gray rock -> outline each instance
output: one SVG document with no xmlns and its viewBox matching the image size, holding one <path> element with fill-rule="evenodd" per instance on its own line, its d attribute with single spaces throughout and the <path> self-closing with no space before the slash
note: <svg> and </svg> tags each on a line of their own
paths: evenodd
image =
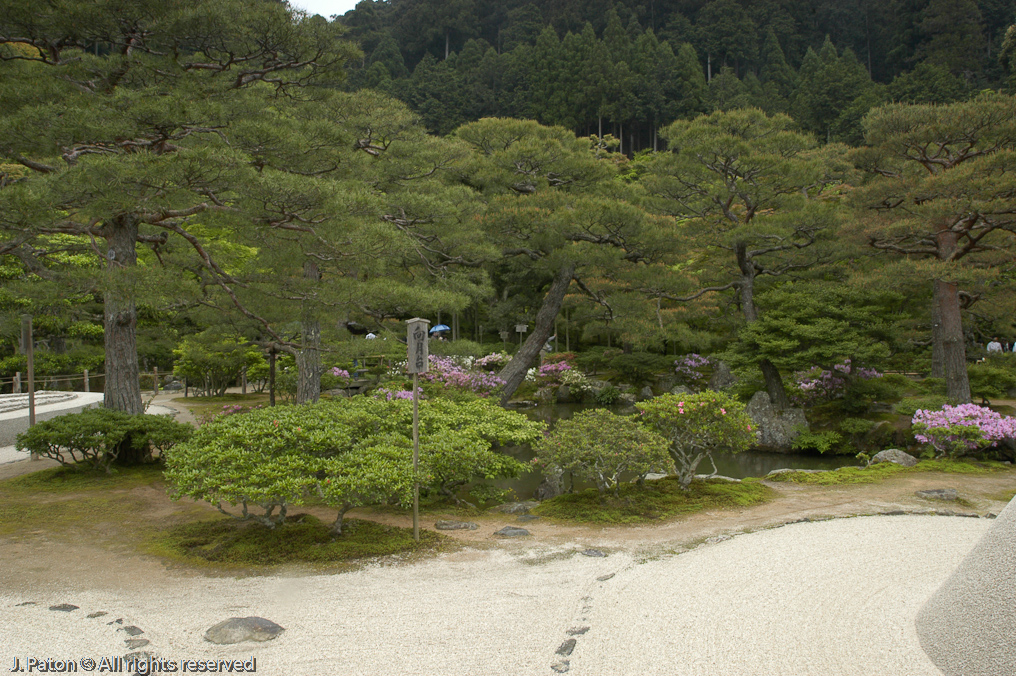
<svg viewBox="0 0 1016 676">
<path fill-rule="evenodd" d="M 797 473 L 814 474 L 827 472 L 831 470 L 821 470 L 799 469 L 782 468 L 770 471 L 765 478 L 768 478 L 788 473 Z"/>
<path fill-rule="evenodd" d="M 930 489 L 926 490 L 918 491 L 915 493 L 918 497 L 931 500 L 954 501 L 959 497 L 956 489 Z"/>
<path fill-rule="evenodd" d="M 727 364 L 721 361 L 717 361 L 714 366 L 713 373 L 707 385 L 708 389 L 718 391 L 732 387 L 737 384 L 738 380 L 732 372 Z"/>
<path fill-rule="evenodd" d="M 638 397 L 638 401 L 644 401 L 652 399 L 654 396 L 653 392 L 650 386 L 647 385 L 640 390 Z"/>
<path fill-rule="evenodd" d="M 79 608 L 78 606 L 70 604 L 63 604 L 55 605 L 49 607 L 49 610 L 54 611 L 66 612 L 70 612 Z"/>
<path fill-rule="evenodd" d="M 571 655 L 577 642 L 576 638 L 569 638 L 563 642 L 555 652 L 559 655 L 567 657 Z"/>
<path fill-rule="evenodd" d="M 496 532 L 493 534 L 502 537 L 522 537 L 531 535 L 529 531 L 525 529 L 511 526 L 507 526 Z"/>
<path fill-rule="evenodd" d="M 520 516 L 515 520 L 518 522 L 529 522 L 541 519 L 541 517 L 531 514 L 525 514 Z"/>
<path fill-rule="evenodd" d="M 712 537 L 705 540 L 705 544 L 715 544 L 726 541 L 731 539 L 731 535 L 720 535 Z"/>
<path fill-rule="evenodd" d="M 150 644 L 150 641 L 146 639 L 126 639 L 125 642 L 126 647 L 130 650 L 133 650 Z"/>
<path fill-rule="evenodd" d="M 537 488 L 533 496 L 534 500 L 541 501 L 550 499 L 559 496 L 563 491 L 561 480 L 563 474 L 563 470 L 556 470 L 548 469 L 545 474 L 543 480 Z"/>
<path fill-rule="evenodd" d="M 557 389 L 556 396 L 556 401 L 559 403 L 570 403 L 572 399 L 570 387 L 567 385 L 562 385 Z"/>
<path fill-rule="evenodd" d="M 283 627 L 267 619 L 252 616 L 241 618 L 231 618 L 213 626 L 206 631 L 204 637 L 209 642 L 222 645 L 239 643 L 245 641 L 251 641 L 264 642 L 275 638 L 284 631 Z"/>
<path fill-rule="evenodd" d="M 670 475 L 663 473 L 647 473 L 644 478 L 645 481 L 655 481 L 660 480 L 665 478 Z"/>
<path fill-rule="evenodd" d="M 599 581 L 603 582 L 607 581 L 611 579 L 615 576 L 615 573 L 611 573 L 595 578 Z"/>
<path fill-rule="evenodd" d="M 558 662 L 551 665 L 551 669 L 556 673 L 567 673 L 569 670 L 569 660 L 564 660 L 559 662 Z"/>
<path fill-rule="evenodd" d="M 581 552 L 581 554 L 590 557 L 605 557 L 606 554 L 599 550 L 593 549 L 588 549 Z"/>
<path fill-rule="evenodd" d="M 743 480 L 718 474 L 714 475 L 695 474 L 694 478 L 698 480 L 705 480 L 707 479 L 723 481 L 729 483 L 742 483 Z"/>
<path fill-rule="evenodd" d="M 637 403 L 637 399 L 635 394 L 629 393 L 622 393 L 617 397 L 616 403 L 620 406 L 633 406 Z"/>
<path fill-rule="evenodd" d="M 800 433 L 797 428 L 807 429 L 808 425 L 803 410 L 794 408 L 778 411 L 774 407 L 767 392 L 759 391 L 754 394 L 747 407 L 747 412 L 753 423 L 753 427 L 757 433 L 757 439 L 756 446 L 763 449 L 779 452 L 792 452 L 791 444 Z"/>
<path fill-rule="evenodd" d="M 588 626 L 583 626 L 581 627 L 577 627 L 569 629 L 566 633 L 571 636 L 583 635 L 589 631 L 590 627 Z"/>
<path fill-rule="evenodd" d="M 468 522 L 445 520 L 440 520 L 435 523 L 435 528 L 438 530 L 476 530 L 479 525 L 473 522 Z"/>
<path fill-rule="evenodd" d="M 919 461 L 911 455 L 899 449 L 886 449 L 876 454 L 871 460 L 871 464 L 875 464 L 887 462 L 909 467 L 916 465 Z"/>
<path fill-rule="evenodd" d="M 118 629 L 118 631 L 124 631 L 127 635 L 132 636 L 137 636 L 144 633 L 144 631 L 137 627 L 132 625 Z"/>
<path fill-rule="evenodd" d="M 28 602 L 23 602 L 15 605 L 17 606 L 14 607 L 20 607 L 24 606 L 37 605 L 37 602 L 26 601 Z"/>
<path fill-rule="evenodd" d="M 682 385 L 678 385 L 670 389 L 670 394 L 677 395 L 689 395 L 693 394 L 692 390 L 686 386 Z"/>
<path fill-rule="evenodd" d="M 507 514 L 526 514 L 533 508 L 539 505 L 540 503 L 536 501 L 525 501 L 521 502 L 506 503 L 493 508 L 497 511 Z"/>
<path fill-rule="evenodd" d="M 94 612 L 87 615 L 87 618 L 96 618 L 104 616 L 108 614 L 106 611 L 96 611 L 98 612 Z"/>
</svg>

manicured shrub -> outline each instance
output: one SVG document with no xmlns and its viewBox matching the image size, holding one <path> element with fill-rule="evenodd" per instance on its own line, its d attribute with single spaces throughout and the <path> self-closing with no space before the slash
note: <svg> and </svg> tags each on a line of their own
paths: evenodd
<svg viewBox="0 0 1016 676">
<path fill-rule="evenodd" d="M 240 519 L 255 519 L 270 527 L 283 523 L 288 508 L 316 497 L 339 511 L 332 531 L 341 533 L 344 514 L 354 507 L 378 504 L 407 504 L 414 481 L 412 465 L 412 401 L 358 397 L 309 405 L 254 410 L 244 415 L 216 419 L 201 428 L 189 442 L 168 452 L 166 478 L 172 483 L 172 496 L 209 501 L 226 514 L 223 503 L 241 507 Z M 420 482 L 455 500 L 454 490 L 473 480 L 518 475 L 525 465 L 492 449 L 495 443 L 526 443 L 536 440 L 544 426 L 483 399 L 462 403 L 434 399 L 420 403 Z M 261 513 L 251 514 L 250 507 L 257 507 Z"/>
<path fill-rule="evenodd" d="M 98 408 L 56 417 L 39 423 L 17 437 L 16 447 L 57 461 L 66 466 L 83 469 L 111 471 L 113 463 L 133 464 L 152 460 L 152 451 L 158 451 L 163 454 L 176 444 L 186 441 L 194 431 L 190 426 L 173 420 L 166 416 L 146 415 L 135 415 L 104 408 Z"/>
<path fill-rule="evenodd" d="M 693 395 L 665 395 L 637 404 L 641 422 L 669 440 L 669 448 L 682 488 L 688 488 L 701 461 L 708 458 L 712 461 L 711 454 L 714 450 L 736 453 L 747 449 L 755 440 L 751 422 L 743 404 L 723 393 L 717 392 L 707 392 Z"/>
<path fill-rule="evenodd" d="M 580 412 L 570 419 L 560 421 L 549 435 L 539 441 L 535 447 L 538 464 L 570 472 L 576 479 L 595 482 L 602 497 L 608 490 L 618 497 L 621 474 L 632 473 L 641 480 L 650 472 L 669 472 L 673 464 L 668 453 L 668 441 L 658 434 L 640 425 L 632 417 L 618 416 L 602 408 Z"/>
</svg>

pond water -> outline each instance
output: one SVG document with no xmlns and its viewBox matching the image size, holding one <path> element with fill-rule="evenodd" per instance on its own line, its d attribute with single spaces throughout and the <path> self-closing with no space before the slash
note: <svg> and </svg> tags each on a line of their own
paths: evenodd
<svg viewBox="0 0 1016 676">
<path fill-rule="evenodd" d="M 749 450 L 738 454 L 718 453 L 713 454 L 718 474 L 734 478 L 761 477 L 776 469 L 786 468 L 797 469 L 836 469 L 840 467 L 858 465 L 857 459 L 848 455 L 830 456 L 771 453 Z M 571 418 L 576 412 L 592 407 L 584 404 L 553 404 L 519 410 L 531 419 L 546 422 L 551 428 L 559 420 Z M 517 479 L 492 482 L 499 488 L 513 490 L 520 500 L 530 499 L 543 479 L 542 470 L 534 467 L 533 471 L 526 473 Z M 501 447 L 501 451 L 526 463 L 536 456 L 530 445 Z M 706 459 L 699 467 L 699 473 L 712 473 L 712 465 Z M 576 482 L 575 490 L 594 486 Z M 623 415 L 625 410 L 614 410 Z"/>
</svg>

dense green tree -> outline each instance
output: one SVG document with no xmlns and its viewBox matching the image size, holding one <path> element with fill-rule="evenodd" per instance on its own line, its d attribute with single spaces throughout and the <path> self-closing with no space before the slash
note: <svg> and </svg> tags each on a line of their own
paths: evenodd
<svg viewBox="0 0 1016 676">
<path fill-rule="evenodd" d="M 931 0 L 923 12 L 919 27 L 923 40 L 916 51 L 916 57 L 932 65 L 940 66 L 955 74 L 972 73 L 978 70 L 985 57 L 983 19 L 975 0 Z"/>
<path fill-rule="evenodd" d="M 1011 167 L 1016 154 L 1016 98 L 987 93 L 971 101 L 946 105 L 890 105 L 873 110 L 864 121 L 866 147 L 855 152 L 856 163 L 871 174 L 873 180 L 858 195 L 859 203 L 871 213 L 866 234 L 873 248 L 910 259 L 927 259 L 923 274 L 934 282 L 933 336 L 937 361 L 946 380 L 948 397 L 960 402 L 970 402 L 961 307 L 960 285 L 977 269 L 1011 259 L 1016 220 L 1013 216 Z"/>
</svg>

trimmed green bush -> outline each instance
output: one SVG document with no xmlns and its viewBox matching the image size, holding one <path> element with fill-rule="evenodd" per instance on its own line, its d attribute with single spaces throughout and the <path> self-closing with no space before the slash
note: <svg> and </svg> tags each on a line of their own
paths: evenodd
<svg viewBox="0 0 1016 676">
<path fill-rule="evenodd" d="M 193 428 L 164 416 L 130 414 L 105 408 L 97 408 L 60 416 L 39 423 L 17 437 L 16 447 L 57 461 L 66 466 L 78 469 L 103 470 L 110 473 L 113 463 L 129 464 L 128 459 L 143 462 L 152 460 L 152 451 L 156 450 L 164 454 L 176 444 L 184 442 L 193 434 Z"/>
<path fill-rule="evenodd" d="M 577 479 L 595 482 L 601 496 L 610 490 L 617 498 L 622 473 L 636 474 L 640 481 L 650 472 L 669 472 L 673 464 L 668 453 L 668 441 L 658 434 L 639 425 L 637 421 L 630 417 L 616 415 L 604 409 L 594 409 L 578 413 L 572 419 L 559 421 L 553 431 L 536 444 L 537 460 L 542 465 L 570 472 Z"/>
</svg>

